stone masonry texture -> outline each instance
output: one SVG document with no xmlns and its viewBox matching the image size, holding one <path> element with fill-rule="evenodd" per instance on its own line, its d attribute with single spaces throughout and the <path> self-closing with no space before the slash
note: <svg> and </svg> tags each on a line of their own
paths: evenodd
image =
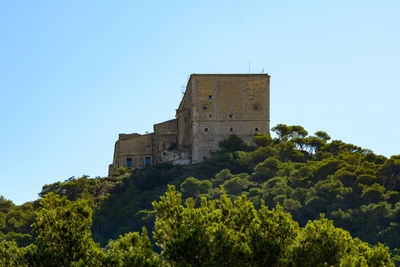
<svg viewBox="0 0 400 267">
<path fill-rule="evenodd" d="M 113 162 L 109 167 L 109 176 L 121 166 L 136 168 L 143 168 L 150 165 L 165 162 L 169 162 L 173 164 L 194 164 L 202 162 L 204 158 L 209 156 L 211 151 L 218 151 L 218 143 L 232 134 L 238 135 L 243 141 L 252 143 L 254 133 L 269 133 L 270 113 L 270 76 L 266 74 L 192 74 L 188 82 L 184 96 L 176 112 L 176 118 L 165 122 L 154 125 L 154 133 L 142 135 L 136 134 L 120 134 L 115 146 Z"/>
</svg>

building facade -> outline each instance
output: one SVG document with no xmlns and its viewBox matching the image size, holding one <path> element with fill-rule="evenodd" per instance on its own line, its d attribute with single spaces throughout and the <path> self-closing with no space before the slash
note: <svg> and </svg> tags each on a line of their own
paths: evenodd
<svg viewBox="0 0 400 267">
<path fill-rule="evenodd" d="M 154 125 L 154 133 L 142 135 L 136 134 L 120 134 L 115 146 L 113 162 L 109 167 L 110 176 L 120 166 L 135 168 L 143 168 L 157 163 L 168 162 L 175 164 L 194 164 L 199 163 L 213 151 L 218 150 L 218 143 L 232 134 L 236 134 L 245 142 L 251 142 L 255 133 L 269 133 L 270 113 L 270 76 L 266 74 L 192 74 L 188 82 L 184 96 L 177 110 L 175 119 Z"/>
</svg>

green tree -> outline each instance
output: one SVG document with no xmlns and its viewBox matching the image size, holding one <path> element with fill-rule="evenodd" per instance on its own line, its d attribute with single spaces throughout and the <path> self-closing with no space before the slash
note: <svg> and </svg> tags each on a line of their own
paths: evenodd
<svg viewBox="0 0 400 267">
<path fill-rule="evenodd" d="M 224 152 L 231 152 L 243 150 L 247 150 L 247 146 L 246 145 L 239 136 L 235 135 L 236 134 L 231 134 L 229 137 L 218 143 L 219 148 Z"/>
<path fill-rule="evenodd" d="M 183 193 L 184 193 L 186 197 L 192 197 L 196 198 L 199 194 L 203 194 L 208 192 L 212 187 L 212 183 L 208 180 L 205 180 L 201 181 L 193 177 L 188 177 L 181 185 L 181 189 Z"/>
<path fill-rule="evenodd" d="M 189 198 L 186 202 L 186 208 L 181 203 L 181 195 L 175 191 L 174 187 L 170 186 L 164 197 L 158 202 L 153 203 L 157 216 L 155 228 L 155 236 L 157 243 L 162 249 L 162 256 L 168 263 L 174 266 L 261 266 L 269 265 L 273 266 L 284 262 L 283 255 L 295 238 L 298 231 L 298 225 L 292 220 L 290 214 L 284 213 L 280 206 L 275 210 L 270 210 L 263 204 L 260 210 L 256 211 L 252 203 L 243 196 L 238 198 L 234 203 L 224 194 L 218 201 L 218 208 L 215 201 L 208 201 L 203 197 L 200 209 L 195 207 L 194 199 Z"/>
<path fill-rule="evenodd" d="M 254 141 L 258 147 L 259 146 L 265 147 L 268 146 L 272 144 L 272 139 L 270 135 L 269 134 L 261 133 L 256 133 L 254 136 Z"/>
<path fill-rule="evenodd" d="M 390 159 L 386 160 L 386 162 L 381 166 L 379 170 L 379 174 L 382 178 L 384 185 L 390 190 L 395 190 L 400 191 L 400 159 L 397 159 L 393 157 Z"/>
<path fill-rule="evenodd" d="M 394 266 L 390 258 L 389 249 L 380 245 L 372 249 L 367 244 L 357 239 L 353 239 L 347 231 L 333 226 L 333 222 L 323 217 L 319 220 L 308 222 L 306 226 L 301 231 L 290 254 L 290 260 L 294 266 L 356 266 L 355 263 L 362 263 L 362 266 Z"/>
<path fill-rule="evenodd" d="M 279 140 L 284 141 L 282 140 L 287 140 L 290 133 L 290 127 L 284 124 L 279 124 L 277 125 L 271 129 L 274 132 L 278 135 Z"/>
<path fill-rule="evenodd" d="M 145 227 L 143 227 L 141 236 L 138 232 L 131 232 L 119 237 L 119 239 L 110 241 L 107 247 L 107 255 L 106 264 L 109 266 L 135 266 L 139 267 L 144 266 L 148 267 L 153 266 L 159 266 L 160 261 L 154 254 L 152 246 Z"/>
<path fill-rule="evenodd" d="M 234 176 L 229 169 L 224 169 L 215 174 L 215 177 L 211 179 L 213 185 L 218 186 L 222 184 L 227 180 L 231 179 Z"/>
<path fill-rule="evenodd" d="M 70 266 L 74 264 L 95 265 L 100 265 L 105 255 L 96 243 L 93 242 L 90 231 L 92 211 L 86 200 L 80 199 L 74 202 L 69 201 L 65 196 L 61 198 L 57 195 L 53 193 L 49 193 L 40 201 L 41 207 L 37 213 L 36 220 L 33 224 L 33 233 L 36 237 L 37 245 L 37 249 L 33 253 L 30 264 L 34 266 Z"/>
<path fill-rule="evenodd" d="M 361 198 L 363 198 L 365 203 L 369 204 L 370 203 L 377 203 L 383 200 L 385 192 L 385 187 L 377 183 L 372 184 L 374 185 L 364 187 L 362 193 Z"/>
<path fill-rule="evenodd" d="M 238 197 L 234 204 L 224 193 L 218 201 L 208 201 L 203 197 L 199 208 L 195 208 L 195 200 L 191 198 L 187 199 L 184 207 L 182 203 L 181 194 L 176 192 L 174 186 L 169 186 L 165 196 L 161 197 L 160 201 L 152 202 L 157 214 L 154 233 L 158 245 L 162 250 L 161 254 L 166 263 L 175 266 L 343 266 L 353 266 L 357 264 L 375 266 L 393 266 L 388 248 L 381 245 L 371 248 L 365 243 L 357 239 L 353 239 L 347 231 L 334 227 L 332 222 L 324 218 L 308 223 L 304 228 L 300 229 L 297 223 L 293 221 L 290 214 L 283 212 L 283 208 L 278 205 L 276 209 L 270 210 L 262 203 L 258 212 L 245 196 Z"/>
<path fill-rule="evenodd" d="M 332 138 L 325 132 L 323 131 L 318 131 L 314 133 L 315 136 L 323 140 L 328 141 Z"/>
<path fill-rule="evenodd" d="M 28 266 L 28 262 L 25 258 L 25 253 L 24 249 L 19 248 L 16 242 L 14 241 L 9 241 L 3 240 L 1 241 L 0 242 L 0 266 L 21 267 Z"/>
<path fill-rule="evenodd" d="M 284 141 L 286 141 L 290 139 L 291 138 L 299 137 L 303 137 L 307 136 L 308 132 L 301 126 L 296 125 L 294 126 L 288 126 L 284 124 L 278 124 L 278 125 L 272 128 L 271 130 L 275 132 L 278 136 L 279 140 Z"/>
<path fill-rule="evenodd" d="M 235 176 L 235 177 L 231 179 L 224 182 L 223 186 L 227 193 L 236 195 L 240 194 L 249 187 L 250 183 L 250 181 L 246 178 L 241 177 L 239 176 Z"/>
<path fill-rule="evenodd" d="M 265 160 L 257 165 L 254 169 L 255 171 L 254 176 L 257 181 L 264 181 L 269 179 L 275 176 L 277 171 L 279 170 L 281 163 L 279 160 L 273 157 L 270 157 Z"/>
<path fill-rule="evenodd" d="M 253 256 L 253 260 L 254 266 L 282 266 L 288 264 L 288 252 L 297 237 L 299 233 L 299 227 L 297 222 L 293 221 L 291 215 L 283 211 L 283 209 L 278 203 L 276 209 L 269 210 L 263 203 L 257 213 L 257 217 L 249 227 L 249 241 Z"/>
</svg>

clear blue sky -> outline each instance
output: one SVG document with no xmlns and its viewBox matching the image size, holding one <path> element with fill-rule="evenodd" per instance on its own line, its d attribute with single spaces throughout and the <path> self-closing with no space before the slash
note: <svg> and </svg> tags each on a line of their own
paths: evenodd
<svg viewBox="0 0 400 267">
<path fill-rule="evenodd" d="M 400 1 L 393 1 L 135 1 L 20 1 L 4 0 L 0 5 L 0 194 L 18 204 L 36 199 L 43 185 L 86 174 L 93 176 L 105 176 L 112 157 L 114 144 L 119 133 L 152 131 L 152 125 L 174 117 L 185 84 L 190 73 L 246 73 L 251 72 L 258 73 L 263 70 L 271 75 L 271 126 L 279 123 L 303 125 L 311 134 L 317 130 L 326 130 L 333 138 L 371 149 L 376 153 L 388 156 L 400 153 L 399 101 L 400 97 Z"/>
</svg>

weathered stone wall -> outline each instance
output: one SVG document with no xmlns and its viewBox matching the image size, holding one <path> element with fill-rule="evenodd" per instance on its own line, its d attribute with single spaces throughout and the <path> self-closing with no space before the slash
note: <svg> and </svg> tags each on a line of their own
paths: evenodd
<svg viewBox="0 0 400 267">
<path fill-rule="evenodd" d="M 160 153 L 161 162 L 166 162 L 171 163 L 175 165 L 186 165 L 191 164 L 191 153 L 186 151 L 182 151 L 182 150 L 177 149 L 175 150 L 165 150 Z"/>
<path fill-rule="evenodd" d="M 253 135 L 257 132 L 269 133 L 269 75 L 265 74 L 251 75 L 194 75 L 191 76 L 192 88 L 192 99 L 191 107 L 193 124 L 192 129 L 193 134 L 192 151 L 192 163 L 198 163 L 202 161 L 204 156 L 209 156 L 209 150 L 214 151 L 218 149 L 218 143 L 231 134 L 235 134 L 242 138 L 245 142 L 252 142 Z"/>
<path fill-rule="evenodd" d="M 118 167 L 122 166 L 127 167 L 127 160 L 129 157 L 132 161 L 132 168 L 145 168 L 145 158 L 149 156 L 152 162 L 153 160 L 152 150 L 153 144 L 152 145 L 153 138 L 153 134 L 140 135 L 138 134 L 120 134 L 118 140 L 115 145 L 114 157 L 113 164 L 109 166 L 109 175 L 111 175 Z"/>
<path fill-rule="evenodd" d="M 178 124 L 178 146 L 180 150 L 184 151 L 191 152 L 191 148 L 193 140 L 192 130 L 193 124 L 193 119 L 191 110 L 192 96 L 192 83 L 189 79 L 184 96 L 178 108 L 176 113 L 176 117 Z"/>
<path fill-rule="evenodd" d="M 131 133 L 133 134 L 119 134 L 119 136 L 118 140 L 125 140 L 140 136 L 142 135 L 135 133 Z"/>
<path fill-rule="evenodd" d="M 120 166 L 127 166 L 127 158 L 132 159 L 132 168 L 145 168 L 145 157 L 151 157 L 151 163 L 169 162 L 175 164 L 188 164 L 201 162 L 203 158 L 209 156 L 209 151 L 214 151 L 218 149 L 218 143 L 232 134 L 236 134 L 246 142 L 252 142 L 254 134 L 258 132 L 269 133 L 269 123 L 270 113 L 269 98 L 270 78 L 269 74 L 193 74 L 190 78 L 183 98 L 176 112 L 176 119 L 154 125 L 154 134 L 141 135 L 137 134 L 120 134 L 115 146 L 113 163 L 109 167 L 110 174 Z"/>
<path fill-rule="evenodd" d="M 161 157 L 161 152 L 167 150 L 172 149 L 174 146 L 177 147 L 177 140 L 178 132 L 177 123 L 177 119 L 173 119 L 165 122 L 154 125 L 153 144 L 153 153 L 154 163 L 166 162 Z"/>
</svg>

